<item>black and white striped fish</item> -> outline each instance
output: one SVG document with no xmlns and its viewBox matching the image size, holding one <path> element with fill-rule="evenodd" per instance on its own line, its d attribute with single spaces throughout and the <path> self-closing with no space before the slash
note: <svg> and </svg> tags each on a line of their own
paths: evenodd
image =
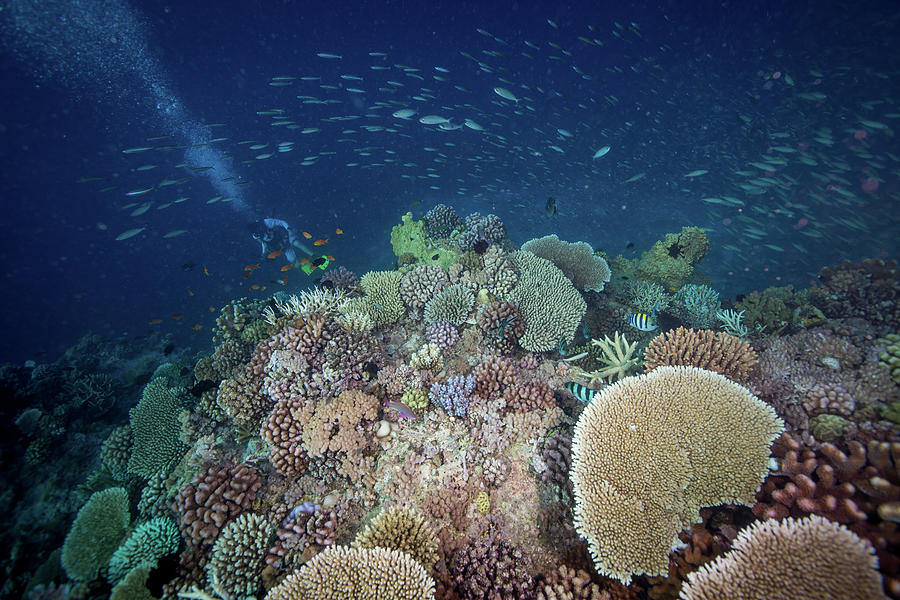
<svg viewBox="0 0 900 600">
<path fill-rule="evenodd" d="M 655 330 L 658 327 L 656 319 L 659 307 L 659 303 L 657 301 L 651 313 L 637 312 L 631 313 L 628 317 L 628 323 L 634 328 L 638 330 L 647 332 Z"/>
<path fill-rule="evenodd" d="M 576 382 L 568 382 L 563 385 L 573 396 L 583 403 L 589 403 L 597 393 L 597 390 L 589 388 Z"/>
</svg>

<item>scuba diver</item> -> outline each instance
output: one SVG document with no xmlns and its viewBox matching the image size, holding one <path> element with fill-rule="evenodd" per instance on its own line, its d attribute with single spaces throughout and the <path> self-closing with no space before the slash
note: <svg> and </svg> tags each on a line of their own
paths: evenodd
<svg viewBox="0 0 900 600">
<path fill-rule="evenodd" d="M 260 243 L 262 255 L 267 255 L 273 252 L 282 251 L 285 258 L 289 263 L 297 264 L 296 249 L 300 249 L 308 255 L 312 255 L 311 251 L 300 242 L 298 238 L 285 220 L 270 218 L 267 218 L 254 222 L 249 225 L 251 237 Z"/>
<path fill-rule="evenodd" d="M 313 253 L 307 246 L 303 244 L 285 220 L 272 218 L 267 218 L 248 224 L 252 238 L 260 243 L 262 255 L 273 259 L 280 253 L 286 260 L 290 264 L 301 269 L 309 275 L 318 268 L 324 270 L 330 262 L 329 258 L 325 256 L 314 258 Z M 306 257 L 298 259 L 296 250 L 304 252 Z"/>
</svg>

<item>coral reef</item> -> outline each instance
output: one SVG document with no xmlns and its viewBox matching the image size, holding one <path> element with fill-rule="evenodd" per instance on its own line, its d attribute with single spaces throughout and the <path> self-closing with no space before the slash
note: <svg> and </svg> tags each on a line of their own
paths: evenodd
<svg viewBox="0 0 900 600">
<path fill-rule="evenodd" d="M 575 494 L 575 523 L 579 533 L 587 538 L 597 571 L 628 584 L 633 573 L 664 574 L 668 564 L 667 556 L 680 530 L 698 519 L 699 508 L 727 502 L 753 506 L 754 495 L 767 472 L 770 444 L 784 427 L 773 411 L 744 388 L 714 372 L 696 368 L 662 366 L 645 375 L 625 379 L 603 390 L 599 398 L 588 404 L 578 421 L 572 443 L 572 477 Z"/>
<path fill-rule="evenodd" d="M 289 575 L 265 596 L 266 600 L 430 600 L 434 598 L 434 582 L 422 566 L 406 553 L 382 548 L 366 549 L 332 546 L 308 562 L 299 570 Z"/>
<path fill-rule="evenodd" d="M 110 488 L 93 494 L 79 511 L 62 547 L 61 563 L 66 573 L 73 580 L 90 581 L 96 578 L 101 569 L 106 567 L 110 559 L 126 536 L 130 521 L 127 491 L 122 488 Z"/>
<path fill-rule="evenodd" d="M 527 241 L 521 246 L 521 250 L 530 252 L 539 257 L 549 260 L 556 266 L 571 280 L 575 287 L 581 290 L 601 292 L 611 277 L 611 273 L 608 263 L 602 257 L 595 255 L 590 245 L 585 242 L 577 242 L 573 243 L 562 241 L 554 234 Z"/>
<path fill-rule="evenodd" d="M 855 265 L 847 261 L 834 268 L 823 268 L 819 274 L 819 284 L 809 290 L 810 302 L 819 308 L 829 318 L 848 318 L 855 317 L 863 319 L 875 329 L 878 335 L 886 335 L 900 330 L 900 303 L 896 302 L 900 294 L 900 276 L 896 261 L 887 261 L 870 259 Z"/>
<path fill-rule="evenodd" d="M 179 530 L 174 521 L 167 517 L 157 517 L 143 523 L 134 530 L 128 538 L 114 553 L 109 561 L 108 578 L 112 584 L 116 584 L 134 569 L 140 566 L 149 566 L 155 569 L 159 559 L 178 551 L 181 538 Z"/>
<path fill-rule="evenodd" d="M 427 570 L 431 570 L 437 560 L 437 538 L 421 514 L 409 508 L 392 507 L 382 512 L 357 535 L 353 543 L 354 547 L 369 549 L 378 547 L 401 551 L 408 554 Z"/>
<path fill-rule="evenodd" d="M 833 600 L 873 600 L 886 597 L 882 591 L 881 578 L 877 570 L 878 562 L 870 545 L 843 526 L 821 517 L 813 516 L 799 520 L 767 521 L 754 524 L 739 533 L 732 550 L 689 576 L 680 596 L 684 600 L 724 600 L 738 598 L 794 599 L 799 598 L 819 598 Z"/>
<path fill-rule="evenodd" d="M 549 260 L 539 258 L 528 252 L 520 251 L 509 255 L 512 261 L 520 271 L 518 282 L 511 292 L 508 299 L 517 304 L 520 316 L 525 322 L 525 332 L 519 339 L 519 344 L 528 351 L 546 351 L 556 349 L 562 341 L 566 344 L 572 343 L 577 328 L 586 310 L 586 303 L 569 279 Z"/>
<path fill-rule="evenodd" d="M 181 423 L 177 415 L 183 408 L 185 391 L 168 387 L 167 380 L 162 377 L 151 381 L 144 389 L 141 400 L 130 412 L 130 424 L 133 435 L 133 443 L 128 465 L 128 471 L 145 478 L 149 478 L 159 473 L 163 474 L 168 473 L 181 458 L 188 449 L 180 439 Z"/>
<path fill-rule="evenodd" d="M 432 239 L 443 238 L 449 238 L 455 230 L 462 230 L 464 226 L 464 222 L 457 214 L 453 208 L 443 204 L 437 204 L 424 215 L 425 230 Z"/>
<path fill-rule="evenodd" d="M 424 321 L 429 324 L 441 321 L 446 321 L 458 326 L 465 322 L 475 302 L 475 297 L 471 290 L 462 285 L 456 284 L 442 288 L 425 304 L 424 313 Z"/>
<path fill-rule="evenodd" d="M 698 330 L 680 328 L 661 333 L 651 340 L 644 352 L 644 371 L 649 372 L 663 365 L 694 366 L 719 373 L 737 382 L 744 384 L 749 383 L 750 374 L 758 362 L 757 354 L 749 344 L 730 334 L 705 330 Z"/>
<path fill-rule="evenodd" d="M 669 291 L 677 290 L 687 283 L 693 274 L 695 266 L 703 259 L 709 250 L 709 244 L 706 234 L 702 229 L 695 227 L 684 227 L 680 232 L 667 234 L 664 240 L 657 241 L 647 252 L 643 253 L 636 273 L 643 279 L 661 284 Z"/>
<path fill-rule="evenodd" d="M 260 584 L 269 538 L 274 534 L 274 527 L 265 516 L 251 513 L 243 513 L 222 530 L 213 547 L 210 559 L 207 565 L 207 578 L 211 585 L 223 597 L 233 597 L 238 598 L 255 597 Z"/>
</svg>

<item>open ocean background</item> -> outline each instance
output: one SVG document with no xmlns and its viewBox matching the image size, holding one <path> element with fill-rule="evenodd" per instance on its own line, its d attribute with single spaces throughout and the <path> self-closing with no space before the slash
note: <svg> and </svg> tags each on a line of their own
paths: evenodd
<svg viewBox="0 0 900 600">
<path fill-rule="evenodd" d="M 708 228 L 712 251 L 699 267 L 725 297 L 788 283 L 807 288 L 822 266 L 869 257 L 896 258 L 900 109 L 897 105 L 900 9 L 894 2 L 420 3 L 394 2 L 328 3 L 8 1 L 0 3 L 0 193 L 3 214 L 0 361 L 51 360 L 90 330 L 110 339 L 147 336 L 197 350 L 211 348 L 210 330 L 220 307 L 237 296 L 306 289 L 316 279 L 294 270 L 282 287 L 279 261 L 263 260 L 246 227 L 254 218 L 277 217 L 327 243 L 326 252 L 355 273 L 394 266 L 388 233 L 408 210 L 418 218 L 437 203 L 500 216 L 516 244 L 549 233 L 631 258 L 685 224 Z M 417 120 L 429 114 L 479 125 L 445 131 Z M 556 198 L 559 214 L 549 218 L 543 209 L 549 196 Z M 405 107 L 417 111 L 410 120 L 391 116 Z M 516 103 L 494 92 L 499 86 L 518 98 Z M 115 238 L 137 227 L 145 229 L 127 240 Z M 245 265 L 264 263 L 245 280 Z M 591 159 L 605 145 L 609 154 Z"/>
</svg>

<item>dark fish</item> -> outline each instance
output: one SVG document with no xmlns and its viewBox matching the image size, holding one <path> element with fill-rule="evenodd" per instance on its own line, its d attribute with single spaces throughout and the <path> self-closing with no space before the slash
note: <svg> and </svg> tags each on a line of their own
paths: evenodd
<svg viewBox="0 0 900 600">
<path fill-rule="evenodd" d="M 635 244 L 632 242 L 628 242 L 626 245 L 626 249 L 630 249 L 634 248 Z"/>
<path fill-rule="evenodd" d="M 187 262 L 182 265 L 182 269 L 185 271 L 189 271 L 193 269 L 196 265 L 195 263 L 191 262 Z"/>
<path fill-rule="evenodd" d="M 558 213 L 558 210 L 556 204 L 556 199 L 553 197 L 548 197 L 546 203 L 545 208 L 546 214 L 548 218 L 552 217 Z"/>
<path fill-rule="evenodd" d="M 580 401 L 584 403 L 589 403 L 593 398 L 597 392 L 597 390 L 592 389 L 576 382 L 568 382 L 563 385 L 568 391 Z"/>
<path fill-rule="evenodd" d="M 219 385 L 216 382 L 211 380 L 206 379 L 197 382 L 190 390 L 190 394 L 198 398 L 202 396 L 205 392 L 215 388 Z"/>
<path fill-rule="evenodd" d="M 169 356 L 175 349 L 176 345 L 173 343 L 169 343 L 164 347 L 163 352 L 165 356 Z"/>
</svg>

